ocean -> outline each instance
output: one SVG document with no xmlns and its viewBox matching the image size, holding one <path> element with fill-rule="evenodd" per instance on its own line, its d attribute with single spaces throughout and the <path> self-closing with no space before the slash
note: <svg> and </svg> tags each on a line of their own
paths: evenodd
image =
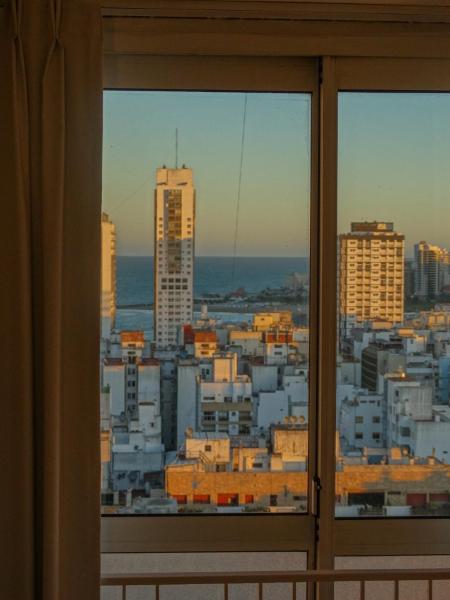
<svg viewBox="0 0 450 600">
<path fill-rule="evenodd" d="M 306 257 L 238 257 L 234 259 L 230 257 L 196 257 L 194 268 L 194 297 L 200 297 L 206 294 L 224 294 L 242 288 L 253 294 L 268 288 L 278 288 L 284 286 L 288 275 L 295 272 L 302 274 L 308 273 L 309 262 Z M 118 329 L 143 330 L 152 335 L 153 310 L 134 307 L 149 305 L 153 303 L 153 257 L 139 257 L 117 256 L 117 304 L 119 308 L 117 312 L 116 325 Z M 215 317 L 229 322 L 236 321 L 250 321 L 253 315 L 245 313 L 215 313 Z"/>
</svg>

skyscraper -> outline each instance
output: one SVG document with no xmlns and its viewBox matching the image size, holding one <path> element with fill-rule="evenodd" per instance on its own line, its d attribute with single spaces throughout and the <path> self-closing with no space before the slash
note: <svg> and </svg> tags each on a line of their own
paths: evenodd
<svg viewBox="0 0 450 600">
<path fill-rule="evenodd" d="M 101 320 L 101 337 L 105 339 L 110 337 L 111 331 L 114 327 L 116 312 L 116 262 L 115 239 L 115 226 L 106 213 L 102 213 L 101 222 Z"/>
<path fill-rule="evenodd" d="M 450 279 L 449 274 L 450 255 L 448 250 L 435 245 L 429 244 L 424 240 L 414 246 L 416 278 L 415 279 L 415 296 L 425 298 L 431 298 L 440 294 L 444 286 L 448 285 Z"/>
<path fill-rule="evenodd" d="M 381 319 L 395 323 L 403 322 L 404 302 L 404 235 L 394 232 L 393 223 L 381 222 L 356 222 L 351 224 L 351 232 L 339 235 L 339 316 L 341 336 L 348 335 L 352 328 L 365 322 Z"/>
<path fill-rule="evenodd" d="M 193 284 L 195 217 L 195 194 L 192 170 L 183 166 L 183 168 L 168 169 L 164 167 L 156 170 L 155 208 L 155 245 L 154 258 L 155 262 L 154 299 L 154 329 L 156 346 L 163 348 L 177 344 L 177 335 L 180 325 L 191 322 L 193 313 Z"/>
</svg>

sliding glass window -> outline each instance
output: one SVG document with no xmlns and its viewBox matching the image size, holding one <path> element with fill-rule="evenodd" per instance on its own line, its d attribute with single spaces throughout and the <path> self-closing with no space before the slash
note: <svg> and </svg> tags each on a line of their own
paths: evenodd
<svg viewBox="0 0 450 600">
<path fill-rule="evenodd" d="M 369 517 L 448 516 L 450 512 L 450 377 L 450 179 L 450 94 L 421 92 L 389 93 L 381 92 L 340 92 L 338 98 L 338 313 L 337 398 L 336 517 Z"/>
<path fill-rule="evenodd" d="M 104 92 L 104 171 L 102 233 L 102 338 L 100 351 L 102 438 L 102 512 L 106 514 L 132 514 L 303 513 L 308 509 L 309 385 L 309 355 L 311 96 L 306 93 L 257 93 L 113 90 Z"/>
</svg>

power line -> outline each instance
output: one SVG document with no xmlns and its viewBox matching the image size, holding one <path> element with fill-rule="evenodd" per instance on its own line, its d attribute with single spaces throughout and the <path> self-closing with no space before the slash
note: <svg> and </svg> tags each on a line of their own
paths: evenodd
<svg viewBox="0 0 450 600">
<path fill-rule="evenodd" d="M 245 142 L 246 124 L 247 104 L 248 96 L 245 92 L 244 99 L 241 142 L 239 175 L 238 182 L 237 197 L 236 208 L 235 225 L 234 238 L 233 251 L 232 274 L 231 280 L 233 284 L 235 276 L 237 244 L 238 236 L 239 215 L 240 207 L 241 189 L 243 166 L 244 148 Z"/>
<path fill-rule="evenodd" d="M 148 175 L 147 175 L 143 182 L 127 196 L 119 201 L 117 204 L 112 206 L 107 210 L 115 212 L 119 210 L 140 191 L 143 189 L 148 182 Z"/>
</svg>

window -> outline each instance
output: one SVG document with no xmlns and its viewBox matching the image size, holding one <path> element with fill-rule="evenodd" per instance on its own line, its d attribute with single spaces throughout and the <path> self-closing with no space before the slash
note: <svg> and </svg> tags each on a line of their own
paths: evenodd
<svg viewBox="0 0 450 600">
<path fill-rule="evenodd" d="M 449 204 L 444 199 L 448 178 L 447 160 L 450 156 L 450 93 L 409 92 L 405 93 L 348 92 L 338 95 L 339 122 L 338 283 L 339 351 L 337 397 L 342 394 L 339 372 L 349 360 L 361 361 L 362 390 L 355 379 L 354 403 L 366 408 L 365 416 L 355 416 L 354 423 L 368 422 L 382 426 L 371 432 L 364 448 L 354 446 L 348 421 L 349 405 L 338 401 L 338 420 L 341 424 L 341 471 L 337 474 L 338 515 L 351 516 L 350 500 L 359 463 L 357 495 L 366 494 L 366 503 L 376 510 L 382 497 L 383 515 L 420 516 L 446 512 L 442 507 L 436 508 L 431 500 L 431 494 L 447 494 L 446 476 L 447 454 L 450 450 L 450 415 L 447 401 L 442 406 L 440 389 L 447 400 L 448 376 L 433 374 L 430 365 L 442 363 L 441 346 L 435 346 L 437 320 L 447 333 L 450 329 L 448 303 L 450 293 L 440 273 L 450 261 L 448 238 L 442 219 L 450 218 Z M 362 289 L 368 283 L 367 316 L 355 316 L 346 300 L 350 268 L 345 251 L 349 241 L 363 239 L 385 243 L 386 255 L 360 256 L 360 265 L 371 269 L 372 279 L 366 282 L 362 276 L 355 286 Z M 381 403 L 377 414 L 361 400 L 370 394 L 376 394 Z M 385 271 L 400 274 L 398 280 L 391 277 L 379 280 L 372 276 L 380 264 Z M 394 482 L 401 491 L 386 504 L 385 495 Z M 362 352 L 357 348 L 363 331 L 368 347 Z M 384 307 L 376 300 L 379 291 Z M 363 439 L 356 432 L 353 439 Z"/>
<path fill-rule="evenodd" d="M 102 379 L 109 382 L 109 417 L 104 419 L 104 447 L 108 433 L 109 460 L 103 462 L 102 493 L 112 492 L 118 513 L 124 509 L 124 497 L 114 493 L 126 486 L 138 498 L 167 498 L 167 513 L 175 511 L 174 498 L 184 517 L 194 496 L 209 496 L 205 514 L 214 514 L 213 507 L 233 507 L 233 514 L 249 512 L 242 499 L 252 494 L 260 512 L 271 506 L 271 491 L 277 492 L 279 511 L 306 512 L 306 502 L 292 502 L 292 494 L 308 498 L 309 382 L 297 374 L 309 370 L 310 227 L 312 93 L 299 91 L 297 84 L 292 91 L 248 92 L 110 90 L 104 93 L 105 121 L 102 263 L 113 273 L 102 291 L 103 339 L 101 361 Z M 127 399 L 139 399 L 133 412 L 124 409 L 123 380 L 103 366 L 111 358 L 119 363 L 127 338 L 136 346 L 137 379 L 126 381 Z M 260 488 L 256 495 L 246 456 L 257 448 L 277 460 L 280 476 L 271 476 L 270 461 L 251 461 L 260 472 Z M 256 354 L 270 377 L 267 390 L 263 373 L 247 367 Z M 132 437 L 136 450 L 125 457 L 122 434 Z M 140 469 L 132 481 L 125 468 L 139 462 Z M 234 469 L 238 468 L 242 493 L 234 492 Z M 295 385 L 296 393 L 285 394 L 285 379 Z M 120 463 L 126 474 L 119 484 L 116 468 Z M 231 405 L 245 403 L 245 411 L 230 411 Z M 195 465 L 190 477 L 179 466 Z M 234 353 L 233 335 L 243 351 Z M 139 500 L 126 509 L 139 512 Z M 162 388 L 171 389 L 163 401 Z M 123 131 L 136 132 L 124 139 Z M 179 119 L 184 125 L 169 127 Z M 295 336 L 302 337 L 301 349 Z M 136 192 L 136 178 L 142 182 Z M 207 313 L 201 306 L 208 301 Z"/>
<path fill-rule="evenodd" d="M 389 314 L 389 307 L 385 305 L 389 302 L 400 302 L 402 294 L 398 293 L 394 294 L 389 292 L 385 287 L 394 285 L 404 285 L 405 299 L 407 295 L 408 280 L 411 289 L 413 278 L 408 278 L 408 259 L 412 260 L 412 256 L 406 256 L 404 268 L 405 272 L 405 283 L 396 280 L 392 281 L 385 277 L 384 279 L 380 278 L 381 271 L 384 273 L 389 272 L 389 268 L 383 262 L 383 253 L 390 256 L 390 260 L 393 261 L 401 255 L 402 248 L 396 247 L 390 248 L 388 242 L 385 241 L 377 244 L 377 260 L 380 265 L 379 269 L 375 269 L 371 267 L 370 261 L 366 260 L 360 260 L 359 253 L 364 258 L 370 256 L 371 248 L 371 244 L 368 239 L 363 242 L 358 241 L 355 247 L 351 265 L 349 262 L 349 269 L 356 271 L 351 275 L 357 279 L 360 276 L 365 278 L 362 288 L 362 293 L 353 295 L 354 301 L 352 305 L 355 309 L 353 313 L 349 313 L 348 320 L 349 330 L 352 325 L 352 316 L 354 319 L 354 330 L 359 329 L 362 336 L 366 330 L 366 323 L 372 320 L 375 325 L 372 331 L 382 326 L 381 321 L 388 320 Z M 365 426 L 359 428 L 364 430 L 364 436 L 362 432 L 355 432 L 354 422 L 355 410 L 351 405 L 352 400 L 360 401 L 350 394 L 349 411 L 349 416 L 347 421 L 349 425 L 349 430 L 346 435 L 353 433 L 354 439 L 367 440 L 367 444 L 370 444 L 370 440 L 374 439 L 374 446 L 361 461 L 365 461 L 364 468 L 368 474 L 373 465 L 380 468 L 385 464 L 386 458 L 385 453 L 378 458 L 379 454 L 371 451 L 378 450 L 384 450 L 387 448 L 384 429 L 380 427 L 376 427 L 381 431 L 373 431 L 373 425 L 376 424 L 384 423 L 385 415 L 383 411 L 385 407 L 382 390 L 377 388 L 377 378 L 375 375 L 375 390 L 369 390 L 373 393 L 376 400 L 367 402 L 364 405 L 367 409 L 367 417 L 364 422 Z M 397 523 L 392 524 L 392 521 L 386 526 L 382 520 L 373 521 L 369 523 L 365 520 L 361 520 L 357 522 L 345 520 L 340 522 L 339 518 L 334 525 L 336 532 L 337 548 L 344 554 L 351 555 L 347 548 L 353 544 L 353 548 L 358 544 L 357 540 L 364 539 L 364 543 L 372 543 L 372 539 L 375 545 L 382 538 L 385 548 L 388 544 L 388 540 L 396 536 L 399 532 L 404 534 L 407 530 Z M 339 493 L 335 493 L 341 508 L 347 510 L 347 507 L 351 506 L 350 502 L 359 500 L 368 506 L 373 508 L 374 512 L 383 508 L 385 502 L 389 503 L 394 502 L 393 506 L 388 508 L 398 509 L 398 498 L 402 495 L 405 501 L 410 500 L 411 506 L 415 503 L 415 509 L 421 508 L 424 515 L 428 509 L 427 504 L 431 507 L 432 495 L 425 496 L 425 506 L 422 492 L 417 497 L 413 496 L 405 497 L 404 490 L 393 495 L 388 494 L 384 495 L 380 492 L 376 491 L 372 494 L 361 497 L 356 496 L 359 492 L 354 489 L 349 491 L 347 488 Z M 355 387 L 359 385 L 357 372 L 351 374 L 352 366 L 355 357 L 352 352 L 357 352 L 356 345 L 352 346 L 353 340 L 351 336 L 344 336 L 339 342 L 339 359 L 343 361 L 340 366 L 339 375 L 342 375 L 341 382 L 356 382 L 349 384 Z M 326 276 L 324 278 L 324 285 L 328 285 L 332 281 L 335 274 L 335 261 L 333 261 L 333 255 L 335 243 L 335 237 L 332 235 L 328 247 L 326 239 L 320 242 L 325 245 L 325 255 L 332 258 L 325 262 L 324 271 Z M 355 449 L 349 450 L 345 443 L 336 445 L 340 453 L 338 463 L 338 471 L 336 476 L 337 482 L 347 468 L 350 463 L 351 451 L 353 455 L 354 462 L 357 462 L 356 453 Z M 369 74 L 363 82 L 372 81 L 377 81 L 380 72 L 384 73 L 390 70 L 385 68 L 384 62 L 379 63 L 375 62 L 376 68 L 372 73 L 372 63 L 370 59 L 365 67 L 365 73 Z M 328 428 L 324 433 L 319 427 L 319 443 L 321 448 L 325 448 L 327 444 L 323 442 L 326 436 L 329 446 L 329 440 L 335 435 L 334 420 L 334 415 L 331 415 L 328 424 Z M 324 368 L 320 375 L 323 388 L 331 393 L 334 392 L 334 382 L 328 368 L 328 374 Z M 347 59 L 337 59 L 337 65 L 338 75 L 337 80 L 340 81 L 340 77 L 348 77 L 350 70 L 347 64 Z M 417 533 L 414 533 L 415 539 L 427 532 L 430 525 L 430 521 L 426 524 L 415 521 L 414 527 L 417 528 Z M 224 493 L 238 496 L 238 509 L 246 503 L 246 494 L 239 495 L 236 490 L 228 488 Z M 329 335 L 331 335 L 335 328 L 335 315 L 331 315 L 329 319 L 325 319 L 324 329 L 327 329 Z M 333 449 L 333 457 L 329 451 L 323 453 L 328 455 L 328 459 L 322 458 L 318 459 L 321 465 L 328 460 L 328 465 L 333 464 L 333 470 L 335 465 L 334 448 Z M 396 430 L 398 436 L 400 434 L 399 423 L 401 427 L 408 427 L 414 423 L 405 424 L 406 421 L 402 421 L 402 417 L 407 417 L 407 415 L 399 415 L 399 421 L 395 423 Z M 293 501 L 300 498 L 304 506 L 306 505 L 307 494 L 296 494 L 291 497 Z M 368 123 L 372 123 L 373 131 L 380 119 L 372 116 L 377 113 L 372 113 L 370 118 L 365 119 Z M 341 203 L 344 202 L 342 188 L 339 193 L 339 218 L 343 221 Z M 410 451 L 404 442 L 399 448 L 399 461 L 406 460 L 405 456 L 402 457 L 403 450 Z M 384 188 L 378 192 L 375 189 L 375 184 L 372 187 L 371 194 L 366 197 L 367 202 L 377 194 L 381 195 Z M 427 65 L 422 64 L 420 69 L 414 69 L 414 73 L 429 73 Z M 272 502 L 272 498 L 268 498 L 268 507 L 272 512 L 276 512 L 278 508 L 284 508 L 275 506 Z M 328 423 L 328 416 L 323 406 L 319 406 L 321 416 L 324 421 Z M 338 232 L 339 234 L 347 232 L 350 227 L 351 218 L 346 221 L 347 225 L 344 229 L 339 226 Z M 356 177 L 352 183 L 356 188 L 364 182 L 363 177 Z M 325 210 L 325 218 L 328 224 L 333 221 L 332 208 L 329 213 Z M 393 396 L 394 401 L 397 400 L 402 403 L 406 403 L 406 399 L 396 392 Z M 341 415 L 342 405 L 343 405 L 342 398 L 338 397 L 337 404 L 338 415 Z M 382 89 L 394 89 L 398 82 L 398 77 L 397 80 L 392 80 L 390 84 Z M 401 76 L 400 79 L 403 83 L 404 88 L 409 90 L 414 89 L 414 85 L 405 86 L 405 77 Z M 346 94 L 352 94 L 355 92 L 342 92 L 339 101 L 339 110 L 342 111 L 341 99 Z M 330 489 L 323 485 L 321 494 L 330 494 Z M 340 125 L 340 136 L 350 135 L 346 133 L 345 128 L 341 127 L 342 123 Z M 353 87 L 358 90 L 365 89 L 365 85 L 358 82 L 358 85 Z M 217 498 L 211 497 L 211 505 L 218 507 Z M 327 346 L 327 352 L 334 352 L 333 343 Z M 397 273 L 401 272 L 401 266 L 395 266 L 393 273 Z M 394 312 L 394 317 L 397 317 L 401 312 L 396 306 Z M 433 499 L 440 497 L 440 491 L 433 492 Z M 348 85 L 348 78 L 347 85 L 344 85 L 342 89 L 352 89 L 352 85 Z M 223 503 L 220 508 L 226 509 L 231 504 Z M 323 80 L 327 82 L 327 68 L 323 75 Z M 339 169 L 344 169 L 345 165 L 340 158 L 340 165 Z M 345 249 L 340 247 L 342 257 L 346 256 Z M 372 437 L 372 433 L 381 435 L 378 439 Z M 326 473 L 322 469 L 321 477 L 326 479 Z M 352 195 L 348 194 L 348 202 L 352 203 Z M 279 534 L 288 538 L 288 532 L 284 529 L 284 534 Z M 250 404 L 254 399 L 249 396 L 246 397 Z M 374 167 L 380 163 L 374 161 L 370 164 Z M 330 380 L 330 387 L 327 388 L 327 375 Z M 216 465 L 218 473 L 223 467 L 220 465 Z M 159 534 L 162 540 L 164 533 L 160 529 Z M 437 459 L 431 455 L 430 459 L 430 463 Z M 189 495 L 187 502 L 192 502 L 192 495 Z M 389 366 L 396 369 L 400 366 L 390 364 Z M 341 187 L 341 172 L 339 172 L 339 184 Z M 376 406 L 380 415 L 374 415 Z M 365 216 L 358 215 L 358 219 L 364 220 Z M 321 519 L 327 518 L 322 510 Z M 326 148 L 332 148 L 332 143 L 327 146 L 321 145 Z M 353 281 L 352 285 L 358 286 L 358 281 Z M 254 515 L 256 523 L 259 518 L 259 515 Z M 397 73 L 403 73 L 403 70 L 397 68 Z M 297 413 L 292 415 L 297 417 L 301 412 L 301 409 Z M 360 107 L 361 115 L 364 111 L 364 107 Z M 355 406 L 364 406 L 362 401 L 359 405 L 355 403 Z M 445 528 L 444 522 L 440 521 L 442 528 Z M 375 370 L 378 371 L 378 362 L 376 362 Z M 445 75 L 440 81 L 447 81 Z M 355 111 L 355 118 L 358 118 L 358 111 Z M 232 301 L 235 301 L 237 305 L 241 300 L 237 299 Z M 314 419 L 314 415 L 309 414 L 309 418 Z M 342 514 L 338 509 L 337 512 L 338 517 Z M 394 206 L 396 201 L 392 200 L 391 205 Z M 196 275 L 195 268 L 193 271 L 195 280 Z M 348 459 L 346 464 L 345 458 L 346 452 Z M 354 127 L 352 133 L 359 129 Z M 428 549 L 434 544 L 430 542 Z M 414 132 L 414 126 L 409 129 Z M 376 220 L 376 215 L 370 217 Z M 271 525 L 265 525 L 269 530 Z M 415 429 L 410 427 L 413 434 Z M 376 298 L 378 302 L 371 302 Z M 390 413 L 386 411 L 386 414 L 390 417 Z M 361 441 L 359 447 L 363 448 Z M 442 455 L 447 451 L 443 449 Z M 394 292 L 400 292 L 397 288 Z M 313 313 L 317 309 L 313 307 Z M 313 336 L 314 335 L 313 328 L 311 330 Z M 366 413 L 364 408 L 364 415 L 366 418 Z M 359 454 L 363 457 L 363 451 Z M 152 525 L 158 529 L 158 525 Z M 412 547 L 410 543 L 409 553 Z M 327 131 L 327 127 L 325 127 L 325 134 Z M 377 281 L 373 283 L 372 278 Z M 380 461 L 378 464 L 373 461 Z M 408 68 L 404 70 L 408 73 Z M 409 212 L 405 210 L 405 215 Z M 441 214 L 437 210 L 436 214 Z M 321 395 L 326 395 L 322 391 Z M 324 479 L 322 479 L 322 484 L 324 484 Z M 287 515 L 286 519 L 291 519 Z M 362 531 L 365 535 L 360 535 Z M 381 547 L 381 542 L 377 550 Z M 373 207 L 377 206 L 374 202 Z M 280 498 L 279 493 L 276 497 Z M 375 182 L 375 176 L 372 180 Z M 358 312 L 355 311 L 358 306 Z M 339 424 L 343 422 L 338 420 Z M 325 337 L 322 342 L 326 341 Z M 297 529 L 301 530 L 302 526 Z M 325 148 L 325 152 L 329 152 Z M 355 191 L 353 195 L 357 195 Z M 311 380 L 315 380 L 313 376 Z M 279 420 L 283 420 L 282 416 Z M 112 526 L 108 523 L 108 527 Z M 436 533 L 436 529 L 432 530 Z M 405 536 L 401 539 L 405 540 Z M 212 308 L 210 303 L 209 308 Z M 366 363 L 365 367 L 369 366 Z M 415 513 L 418 514 L 418 509 Z M 324 343 L 322 347 L 326 346 Z M 414 143 L 411 147 L 415 146 Z M 406 442 L 406 440 L 401 441 Z M 437 502 L 432 503 L 437 504 Z"/>
</svg>

